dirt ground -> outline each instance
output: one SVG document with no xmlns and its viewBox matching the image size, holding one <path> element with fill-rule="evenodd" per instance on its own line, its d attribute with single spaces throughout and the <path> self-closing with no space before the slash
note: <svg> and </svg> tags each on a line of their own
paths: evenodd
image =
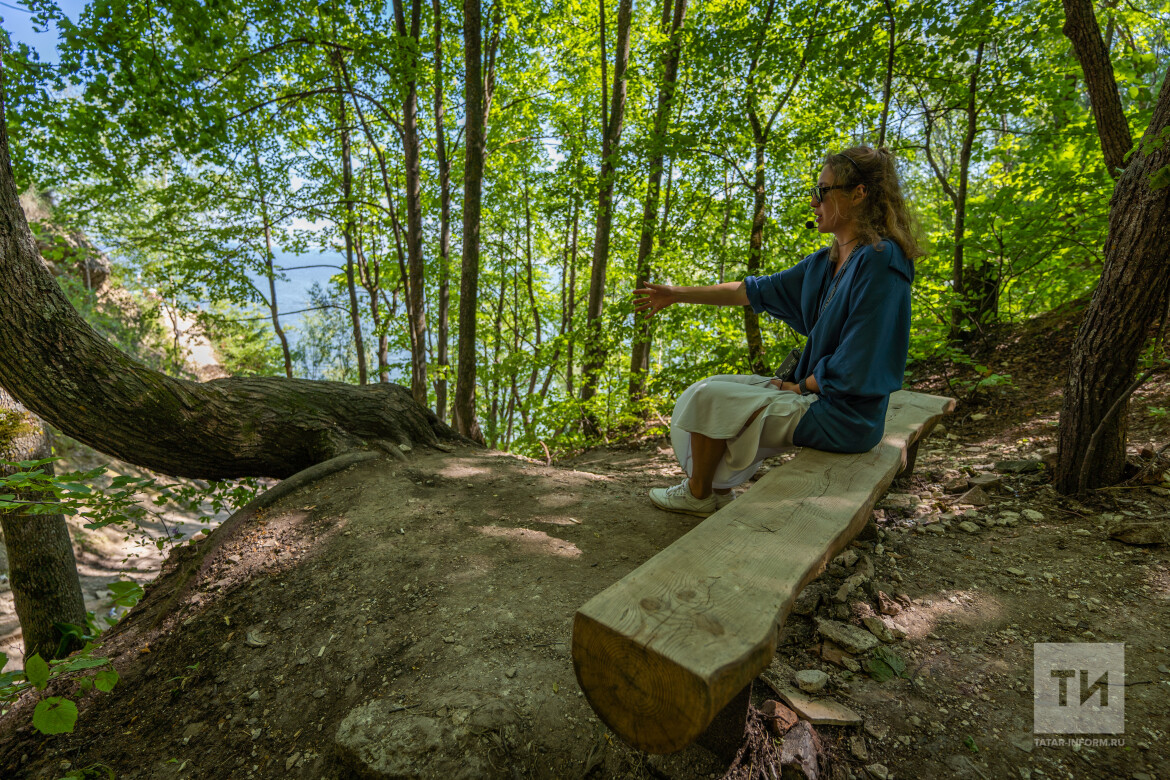
<svg viewBox="0 0 1170 780">
<path fill-rule="evenodd" d="M 573 777 L 710 778 L 722 776 L 728 765 L 697 745 L 671 756 L 651 756 L 626 747 L 595 718 L 575 681 L 569 651 L 574 610 L 701 521 L 652 508 L 645 491 L 680 478 L 666 438 L 658 434 L 547 466 L 493 451 L 415 452 L 406 464 L 385 458 L 361 463 L 288 496 L 232 535 L 199 543 L 218 545 L 209 567 L 167 620 L 152 624 L 194 546 L 180 547 L 143 603 L 104 638 L 102 648 L 124 677 L 113 693 L 87 696 L 74 734 L 42 737 L 28 726 L 33 700 L 23 701 L 0 722 L 0 777 L 52 778 L 99 763 L 121 778 Z M 772 672 L 823 669 L 831 679 L 820 696 L 847 704 L 864 718 L 862 726 L 817 726 L 825 750 L 824 775 L 833 778 L 1170 778 L 1170 568 L 1166 546 L 1138 547 L 1108 538 L 1118 519 L 1167 517 L 1170 491 L 1139 481 L 1072 500 L 1054 494 L 1045 469 L 1017 474 L 1004 461 L 1041 460 L 1054 444 L 1068 320 L 1057 317 L 1022 330 L 981 359 L 1014 382 L 973 396 L 951 379 L 963 402 L 921 448 L 914 477 L 898 482 L 875 511 L 876 537 L 850 548 L 875 564 L 872 584 L 841 605 L 823 597 L 810 613 L 788 618 Z M 1031 730 L 1034 642 L 1125 642 L 1126 728 L 1117 745 L 1038 745 Z M 887 622 L 907 635 L 889 646 L 907 663 L 906 676 L 881 683 L 824 659 L 813 621 L 818 615 L 852 620 L 875 611 L 878 587 L 902 602 Z M 1139 391 L 1130 416 L 1132 449 L 1170 444 L 1163 408 L 1170 390 L 1153 384 Z M 959 504 L 955 485 L 979 474 L 1001 479 L 983 507 Z M 810 586 L 806 597 L 833 593 L 856 564 L 842 558 Z M 948 392 L 942 369 L 922 366 L 915 390 Z M 757 704 L 770 694 L 757 680 Z"/>
</svg>

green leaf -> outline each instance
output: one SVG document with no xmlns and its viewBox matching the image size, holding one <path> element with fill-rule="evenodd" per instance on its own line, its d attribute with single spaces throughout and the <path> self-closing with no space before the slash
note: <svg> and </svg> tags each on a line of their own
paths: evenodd
<svg viewBox="0 0 1170 780">
<path fill-rule="evenodd" d="M 108 692 L 112 690 L 120 679 L 118 674 L 114 669 L 109 669 L 97 673 L 94 678 L 94 685 L 99 691 Z"/>
<path fill-rule="evenodd" d="M 110 660 L 103 658 L 91 658 L 82 657 L 71 660 L 65 668 L 65 671 L 75 671 L 85 669 L 94 668 L 108 664 Z"/>
<path fill-rule="evenodd" d="M 26 661 L 25 672 L 26 678 L 38 689 L 45 689 L 50 675 L 49 665 L 36 653 Z"/>
<path fill-rule="evenodd" d="M 48 697 L 37 704 L 33 716 L 33 726 L 43 734 L 56 734 L 72 732 L 78 716 L 78 711 L 74 701 L 61 697 Z"/>
<path fill-rule="evenodd" d="M 896 676 L 905 676 L 906 665 L 903 659 L 894 651 L 883 646 L 877 648 L 869 659 L 863 662 L 863 666 L 873 679 L 878 682 L 884 682 Z"/>
<path fill-rule="evenodd" d="M 895 675 L 894 671 L 885 663 L 879 659 L 873 658 L 864 660 L 862 665 L 867 673 L 877 682 L 881 683 L 892 679 Z"/>
<path fill-rule="evenodd" d="M 107 587 L 113 594 L 113 605 L 131 607 L 137 604 L 144 594 L 143 590 L 137 583 L 130 581 L 118 581 L 110 583 Z"/>
<path fill-rule="evenodd" d="M 963 739 L 963 744 L 972 752 L 978 752 L 979 749 L 974 740 L 972 736 L 968 735 Z"/>
</svg>

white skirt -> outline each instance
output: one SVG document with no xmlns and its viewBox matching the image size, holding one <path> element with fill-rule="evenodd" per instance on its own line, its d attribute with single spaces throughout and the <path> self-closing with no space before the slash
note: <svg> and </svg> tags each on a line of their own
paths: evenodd
<svg viewBox="0 0 1170 780">
<path fill-rule="evenodd" d="M 792 437 L 798 423 L 817 396 L 811 393 L 803 395 L 777 389 L 764 377 L 753 375 L 717 375 L 693 383 L 677 400 L 672 416 L 671 439 L 676 458 L 688 477 L 692 476 L 691 433 L 699 433 L 711 438 L 727 440 L 727 450 L 714 475 L 713 488 L 726 489 L 742 484 L 756 472 L 764 459 L 793 449 Z M 748 423 L 752 414 L 762 409 L 761 413 Z"/>
</svg>

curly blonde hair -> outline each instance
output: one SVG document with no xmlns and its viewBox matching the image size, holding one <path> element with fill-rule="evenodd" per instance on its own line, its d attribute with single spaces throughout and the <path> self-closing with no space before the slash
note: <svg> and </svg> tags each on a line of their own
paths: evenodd
<svg viewBox="0 0 1170 780">
<path fill-rule="evenodd" d="M 823 162 L 834 173 L 834 183 L 851 189 L 862 183 L 866 188 L 866 197 L 861 201 L 855 214 L 860 245 L 875 244 L 883 237 L 896 242 L 908 259 L 913 260 L 925 254 L 916 240 L 917 225 L 904 200 L 893 154 L 884 146 L 876 150 L 868 146 L 855 146 L 827 156 Z M 829 257 L 835 262 L 839 256 L 839 248 L 835 240 Z"/>
</svg>

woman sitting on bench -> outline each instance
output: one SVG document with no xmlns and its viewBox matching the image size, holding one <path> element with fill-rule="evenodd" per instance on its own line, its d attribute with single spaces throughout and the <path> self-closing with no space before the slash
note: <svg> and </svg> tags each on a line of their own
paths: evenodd
<svg viewBox="0 0 1170 780">
<path fill-rule="evenodd" d="M 827 157 L 817 183 L 809 192 L 818 232 L 833 234 L 834 242 L 781 273 L 710 286 L 689 287 L 649 284 L 636 291 L 636 310 L 650 316 L 675 303 L 746 306 L 781 319 L 808 339 L 796 369 L 796 383 L 750 375 L 715 375 L 689 386 L 674 406 L 671 435 L 675 453 L 687 477 L 678 485 L 650 490 L 651 501 L 663 509 L 706 517 L 732 500 L 731 489 L 753 476 L 763 459 L 800 445 L 843 454 L 867 451 L 881 441 L 890 393 L 901 388 L 908 351 L 913 260 L 923 254 L 917 245 L 891 153 L 886 148 L 855 147 Z"/>
</svg>

